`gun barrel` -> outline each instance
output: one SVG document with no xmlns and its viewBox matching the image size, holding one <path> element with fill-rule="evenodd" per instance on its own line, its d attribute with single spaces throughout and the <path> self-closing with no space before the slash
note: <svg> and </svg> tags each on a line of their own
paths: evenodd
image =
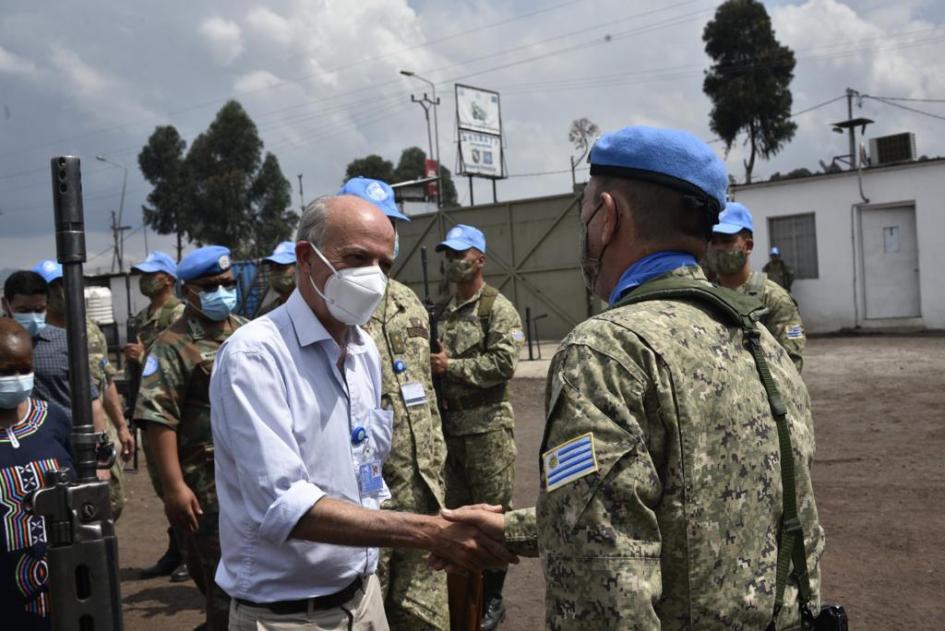
<svg viewBox="0 0 945 631">
<path fill-rule="evenodd" d="M 73 427 L 72 440 L 79 482 L 96 480 L 97 457 L 91 407 L 90 374 L 82 266 L 86 259 L 84 216 L 82 201 L 80 159 L 73 156 L 59 156 L 51 159 L 52 185 L 55 219 L 57 259 L 62 265 L 65 294 L 65 307 L 68 326 L 67 337 Z"/>
<path fill-rule="evenodd" d="M 425 246 L 420 247 L 421 261 L 422 275 L 424 294 L 424 301 L 427 305 L 431 305 L 431 299 L 429 286 L 428 269 L 428 259 L 427 250 Z"/>
</svg>

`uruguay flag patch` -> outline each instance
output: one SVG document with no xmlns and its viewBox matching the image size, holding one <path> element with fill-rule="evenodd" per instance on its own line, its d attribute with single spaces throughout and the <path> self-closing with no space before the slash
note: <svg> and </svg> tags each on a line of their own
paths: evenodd
<svg viewBox="0 0 945 631">
<path fill-rule="evenodd" d="M 564 485 L 597 471 L 599 467 L 596 456 L 593 433 L 588 433 L 570 440 L 544 453 L 542 457 L 544 467 L 546 491 L 552 491 Z"/>
</svg>

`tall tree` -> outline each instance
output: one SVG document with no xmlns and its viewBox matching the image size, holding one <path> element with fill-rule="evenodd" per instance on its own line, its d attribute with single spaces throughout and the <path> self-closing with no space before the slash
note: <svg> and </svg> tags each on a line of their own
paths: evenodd
<svg viewBox="0 0 945 631">
<path fill-rule="evenodd" d="M 749 156 L 744 162 L 746 182 L 750 182 L 757 154 L 767 159 L 776 154 L 794 135 L 797 126 L 791 119 L 792 96 L 789 88 L 796 62 L 792 50 L 777 41 L 765 7 L 755 0 L 728 0 L 719 6 L 713 19 L 706 26 L 703 33 L 706 53 L 714 60 L 704 79 L 703 90 L 713 103 L 709 126 L 724 141 L 728 153 L 740 133 L 746 133 L 745 143 L 749 146 Z"/>
<path fill-rule="evenodd" d="M 354 177 L 363 177 L 380 180 L 390 183 L 394 180 L 394 165 L 380 156 L 375 154 L 371 154 L 363 158 L 352 160 L 347 166 L 345 176 L 345 181 Z"/>
<path fill-rule="evenodd" d="M 207 130 L 196 137 L 184 157 L 185 143 L 173 127 L 158 127 L 139 156 L 139 164 L 145 176 L 155 187 L 148 199 L 154 208 L 145 208 L 145 221 L 160 233 L 178 232 L 178 259 L 185 232 L 189 240 L 200 245 L 213 243 L 228 246 L 236 258 L 257 258 L 270 252 L 276 243 L 289 237 L 299 216 L 291 209 L 291 186 L 282 173 L 277 158 L 268 152 L 263 160 L 263 144 L 254 123 L 238 101 L 229 101 L 220 110 Z"/>
<path fill-rule="evenodd" d="M 403 150 L 393 175 L 393 182 L 400 182 L 407 181 L 425 177 L 426 173 L 425 161 L 427 157 L 425 151 L 415 146 Z M 457 193 L 450 169 L 440 164 L 439 172 L 442 191 L 442 206 L 447 207 L 458 207 Z"/>
<path fill-rule="evenodd" d="M 184 235 L 189 235 L 187 221 L 189 214 L 186 176 L 183 163 L 186 144 L 174 126 L 158 126 L 138 156 L 139 167 L 143 175 L 154 187 L 146 199 L 149 204 L 142 207 L 145 224 L 159 234 L 175 234 L 177 239 L 177 260 L 181 259 Z"/>
</svg>

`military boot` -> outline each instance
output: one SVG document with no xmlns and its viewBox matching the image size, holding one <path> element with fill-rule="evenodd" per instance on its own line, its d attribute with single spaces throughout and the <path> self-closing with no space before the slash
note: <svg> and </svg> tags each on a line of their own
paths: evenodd
<svg viewBox="0 0 945 631">
<path fill-rule="evenodd" d="M 152 566 L 142 569 L 139 575 L 141 579 L 148 579 L 162 576 L 171 575 L 182 564 L 182 560 L 174 533 L 172 528 L 168 528 L 168 548 L 161 558 Z"/>
<path fill-rule="evenodd" d="M 480 631 L 494 631 L 505 618 L 506 610 L 503 602 L 502 593 L 506 571 L 484 571 L 483 576 L 483 614 L 480 627 Z"/>
</svg>

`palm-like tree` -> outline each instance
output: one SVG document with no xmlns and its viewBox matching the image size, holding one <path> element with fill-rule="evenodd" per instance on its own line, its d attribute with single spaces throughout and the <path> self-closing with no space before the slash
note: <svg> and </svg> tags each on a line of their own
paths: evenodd
<svg viewBox="0 0 945 631">
<path fill-rule="evenodd" d="M 600 131 L 598 126 L 587 118 L 582 117 L 573 121 L 570 127 L 568 135 L 569 140 L 580 153 L 577 157 L 573 156 L 570 157 L 572 177 L 572 184 L 576 185 L 576 177 L 575 173 L 576 167 L 585 156 L 589 149 L 591 139 L 599 135 Z"/>
</svg>

